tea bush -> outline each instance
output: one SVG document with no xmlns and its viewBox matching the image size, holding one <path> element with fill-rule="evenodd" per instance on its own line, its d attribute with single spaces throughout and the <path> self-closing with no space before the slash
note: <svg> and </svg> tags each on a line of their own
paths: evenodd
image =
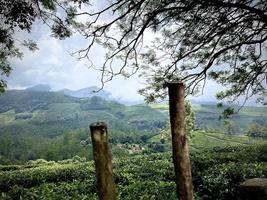
<svg viewBox="0 0 267 200">
<path fill-rule="evenodd" d="M 215 199 L 220 200 L 233 200 L 237 199 L 238 193 L 238 188 L 239 184 L 247 179 L 257 177 L 266 177 L 267 165 L 263 163 L 260 164 L 256 163 L 238 163 L 230 162 L 232 163 L 219 164 L 212 167 L 203 172 L 199 182 L 202 183 L 198 187 L 198 192 L 204 197 L 203 199 L 211 200 Z"/>
<path fill-rule="evenodd" d="M 57 162 L 38 161 L 32 161 L 24 165 L 8 166 L 0 168 L 0 188 L 3 199 L 49 199 L 53 200 L 62 199 L 97 199 L 96 191 L 94 165 L 92 161 L 87 162 L 83 159 L 79 157 Z M 238 187 L 239 183 L 249 178 L 258 177 L 267 177 L 267 169 L 265 157 L 267 148 L 267 145 L 255 145 L 247 147 L 243 146 L 207 149 L 203 151 L 195 151 L 191 156 L 192 169 L 194 189 L 197 192 L 196 199 L 219 200 L 226 200 L 238 199 Z M 129 200 L 143 199 L 166 200 L 176 199 L 175 186 L 175 178 L 172 161 L 171 152 L 165 152 L 146 155 L 134 155 L 129 157 L 117 158 L 113 159 L 113 163 L 114 179 L 116 183 L 118 191 L 118 199 Z"/>
</svg>

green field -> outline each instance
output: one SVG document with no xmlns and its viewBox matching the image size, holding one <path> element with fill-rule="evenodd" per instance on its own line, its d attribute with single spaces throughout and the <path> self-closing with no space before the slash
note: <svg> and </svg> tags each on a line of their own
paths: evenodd
<svg viewBox="0 0 267 200">
<path fill-rule="evenodd" d="M 97 199 L 96 190 L 96 182 L 94 172 L 94 166 L 92 161 L 86 161 L 82 158 L 76 156 L 72 159 L 64 160 L 58 162 L 41 160 L 30 161 L 22 165 L 0 165 L 0 183 L 1 199 L 5 200 L 18 199 L 36 199 L 49 200 L 65 199 L 90 200 Z M 195 195 L 197 200 L 201 200 L 204 195 L 206 200 L 233 200 L 238 198 L 238 184 L 246 179 L 256 177 L 267 177 L 267 168 L 266 164 L 267 158 L 267 145 L 255 145 L 241 146 L 206 149 L 199 151 L 194 151 L 191 155 L 191 160 Z M 113 166 L 114 176 L 118 191 L 118 199 L 127 200 L 172 200 L 176 199 L 173 167 L 170 151 L 163 153 L 159 153 L 134 155 L 113 159 Z"/>
<path fill-rule="evenodd" d="M 194 131 L 192 135 L 192 138 L 190 138 L 190 146 L 194 149 L 212 148 L 215 147 L 233 146 L 244 145 L 263 144 L 267 144 L 267 140 L 262 138 L 252 138 L 245 135 L 227 135 L 223 133 L 215 132 L 195 131 Z M 161 136 L 160 134 L 153 136 L 149 141 L 153 143 L 154 142 L 160 142 Z"/>
<path fill-rule="evenodd" d="M 195 113 L 196 117 L 196 125 L 197 129 L 209 131 L 223 132 L 233 134 L 245 134 L 248 129 L 251 125 L 256 123 L 262 125 L 260 126 L 265 126 L 267 123 L 267 107 L 244 107 L 239 111 L 235 114 L 231 115 L 229 119 L 225 119 L 219 120 L 219 117 L 222 112 L 224 108 L 219 108 L 215 105 L 211 105 L 193 104 L 192 107 Z M 168 104 L 150 104 L 151 108 L 153 108 L 168 116 Z M 227 126 L 225 122 L 227 122 Z M 234 108 L 237 109 L 239 108 Z"/>
<path fill-rule="evenodd" d="M 198 148 L 215 147 L 231 146 L 242 145 L 263 144 L 267 144 L 267 140 L 259 138 L 253 138 L 243 135 L 227 135 L 222 133 L 214 132 L 197 131 L 193 133 L 193 136 L 191 140 L 191 145 L 195 148 L 200 149 Z"/>
</svg>

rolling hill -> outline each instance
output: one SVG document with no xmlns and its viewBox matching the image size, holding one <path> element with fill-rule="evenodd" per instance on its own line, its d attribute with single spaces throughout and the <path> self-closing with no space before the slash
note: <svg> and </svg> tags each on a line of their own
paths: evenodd
<svg viewBox="0 0 267 200">
<path fill-rule="evenodd" d="M 165 117 L 161 112 L 144 105 L 127 106 L 113 101 L 108 101 L 96 96 L 89 98 L 76 98 L 65 95 L 60 92 L 54 92 L 22 90 L 15 90 L 11 91 L 7 91 L 4 95 L 0 95 L 0 135 L 6 134 L 33 135 L 38 134 L 45 137 L 53 137 L 62 134 L 62 132 L 79 128 L 86 128 L 91 123 L 95 121 L 104 121 L 108 123 L 111 129 L 122 131 L 133 131 L 162 128 L 165 122 Z"/>
<path fill-rule="evenodd" d="M 196 116 L 196 128 L 201 130 L 212 131 L 223 132 L 229 134 L 243 134 L 247 131 L 249 126 L 255 123 L 260 124 L 258 125 L 265 126 L 267 123 L 267 107 L 244 107 L 237 113 L 229 117 L 229 119 L 225 119 L 219 120 L 219 117 L 222 112 L 224 108 L 219 108 L 215 105 L 209 104 L 193 104 L 193 110 Z M 167 117 L 168 115 L 168 104 L 150 104 L 151 108 L 158 110 L 163 113 Z"/>
<path fill-rule="evenodd" d="M 85 149 L 80 145 L 80 141 L 88 138 L 89 134 L 88 125 L 96 121 L 105 121 L 108 125 L 110 139 L 114 142 L 133 142 L 140 141 L 141 135 L 153 135 L 164 126 L 166 118 L 162 113 L 145 105 L 126 106 L 117 102 L 105 100 L 99 97 L 95 96 L 91 98 L 78 98 L 65 95 L 61 92 L 40 91 L 32 90 L 12 90 L 0 95 L 0 163 L 12 162 L 16 160 L 26 160 L 39 158 L 43 158 L 56 160 L 68 158 L 74 155 L 84 155 Z"/>
<path fill-rule="evenodd" d="M 70 158 L 75 155 L 84 156 L 88 158 L 92 156 L 89 152 L 90 146 L 84 148 L 79 144 L 81 140 L 87 140 L 89 133 L 88 127 L 90 123 L 97 121 L 105 121 L 108 125 L 110 142 L 114 145 L 119 143 L 126 144 L 143 144 L 158 137 L 159 131 L 163 128 L 168 117 L 168 105 L 162 104 L 153 104 L 148 106 L 143 104 L 128 106 L 96 96 L 89 98 L 86 97 L 80 98 L 64 94 L 63 91 L 53 92 L 46 86 L 40 86 L 25 90 L 14 90 L 8 91 L 0 96 L 0 163 L 12 163 L 16 161 L 43 158 L 50 160 L 57 160 Z M 262 125 L 266 124 L 266 108 L 249 107 L 245 107 L 237 114 L 228 119 L 227 122 L 218 120 L 219 114 L 223 111 L 218 109 L 215 105 L 193 105 L 193 109 L 196 113 L 196 128 L 209 132 L 213 131 L 217 132 L 212 135 L 202 134 L 198 142 L 213 141 L 214 143 L 220 143 L 221 132 L 230 134 L 245 133 L 249 125 L 256 123 Z M 151 148 L 157 150 L 162 144 L 152 144 Z M 118 154 L 123 153 L 124 150 L 117 148 Z M 160 143 L 160 139 L 155 139 L 156 143 Z"/>
</svg>

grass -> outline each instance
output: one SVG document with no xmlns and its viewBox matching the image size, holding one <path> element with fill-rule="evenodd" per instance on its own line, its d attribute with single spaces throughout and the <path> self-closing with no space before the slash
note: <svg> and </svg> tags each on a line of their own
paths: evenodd
<svg viewBox="0 0 267 200">
<path fill-rule="evenodd" d="M 211 148 L 216 147 L 220 147 L 234 145 L 242 145 L 261 144 L 267 144 L 267 140 L 261 139 L 256 139 L 243 135 L 227 135 L 222 133 L 214 132 L 196 131 L 193 134 L 193 136 L 190 140 L 190 147 L 193 149 Z M 161 136 L 160 138 L 160 134 L 159 134 L 150 138 L 149 142 L 160 142 Z"/>
<path fill-rule="evenodd" d="M 239 112 L 238 114 L 243 115 L 251 116 L 252 117 L 259 116 L 263 116 L 267 117 L 267 107 L 243 107 Z M 206 105 L 196 104 L 192 104 L 193 110 L 196 112 L 205 112 L 220 113 L 222 110 L 222 108 L 217 108 L 217 106 L 215 105 Z M 155 103 L 153 104 L 149 104 L 150 107 L 156 109 L 163 111 L 168 111 L 169 107 L 168 104 L 159 104 Z"/>
<path fill-rule="evenodd" d="M 261 144 L 266 143 L 267 145 L 267 141 L 263 139 L 256 139 L 243 135 L 228 135 L 221 133 L 215 132 L 211 132 L 197 131 L 193 133 L 193 137 L 190 144 L 196 148 L 215 147 L 221 146 L 238 145 L 242 145 Z"/>
<path fill-rule="evenodd" d="M 168 110 L 169 109 L 168 104 L 162 104 L 152 103 L 154 104 L 149 104 L 150 107 L 155 109 L 164 110 Z"/>
<path fill-rule="evenodd" d="M 10 110 L 7 112 L 1 113 L 0 116 L 0 124 L 7 124 L 12 123 L 15 119 L 15 112 L 14 110 Z"/>
<path fill-rule="evenodd" d="M 248 130 L 248 127 L 254 123 L 259 123 L 262 127 L 267 121 L 267 107 L 243 107 L 239 112 L 231 116 L 226 120 L 231 122 L 231 127 L 230 133 L 243 134 Z M 206 130 L 210 131 L 229 132 L 226 125 L 225 126 L 224 120 L 219 120 L 219 115 L 223 112 L 223 108 L 219 108 L 215 105 L 207 105 L 193 104 L 192 107 L 196 117 L 196 125 L 198 129 Z M 150 107 L 155 109 L 165 114 L 168 119 L 168 104 L 150 104 Z"/>
</svg>

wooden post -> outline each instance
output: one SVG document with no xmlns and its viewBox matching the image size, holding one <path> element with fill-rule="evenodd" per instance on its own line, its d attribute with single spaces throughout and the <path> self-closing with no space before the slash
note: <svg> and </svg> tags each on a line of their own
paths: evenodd
<svg viewBox="0 0 267 200">
<path fill-rule="evenodd" d="M 98 195 L 100 200 L 115 200 L 116 198 L 116 187 L 113 179 L 112 168 L 111 156 L 108 145 L 108 138 L 107 125 L 103 122 L 98 122 L 90 124 L 90 128 L 93 148 L 93 155 L 95 163 L 96 174 Z"/>
<path fill-rule="evenodd" d="M 177 195 L 179 200 L 193 200 L 193 189 L 192 182 L 191 167 L 190 163 L 188 142 L 186 132 L 185 110 L 184 101 L 184 84 L 180 82 L 174 83 L 167 83 L 168 90 L 169 94 L 169 108 L 172 140 L 173 160 L 175 170 L 177 191 Z"/>
</svg>

